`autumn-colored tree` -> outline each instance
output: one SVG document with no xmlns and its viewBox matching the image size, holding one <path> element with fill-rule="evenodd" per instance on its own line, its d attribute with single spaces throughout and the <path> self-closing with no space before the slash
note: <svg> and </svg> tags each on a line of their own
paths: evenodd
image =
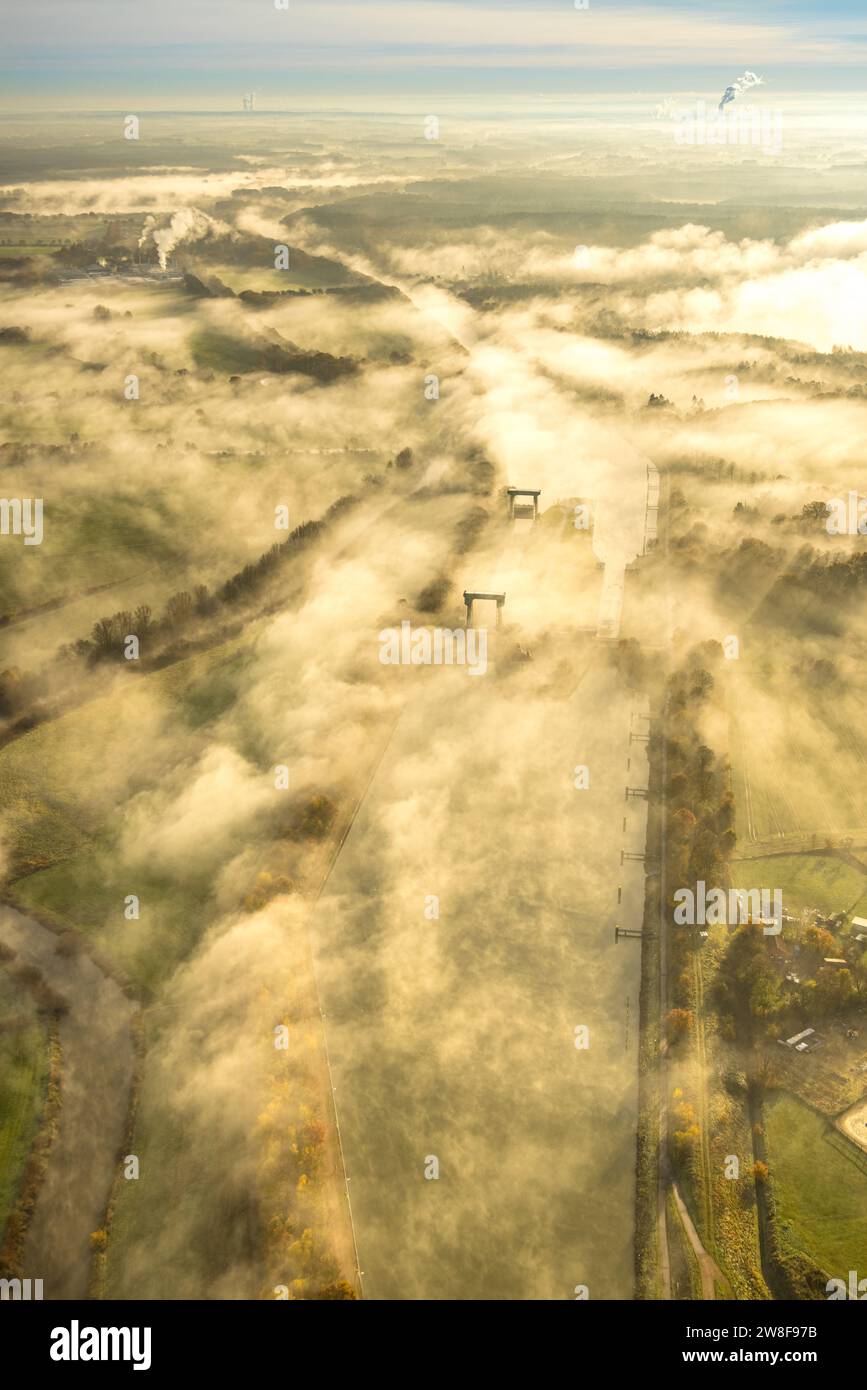
<svg viewBox="0 0 867 1390">
<path fill-rule="evenodd" d="M 845 1011 L 856 992 L 855 987 L 850 971 L 846 968 L 830 966 L 821 968 L 816 975 L 816 988 L 815 995 L 816 1005 L 824 1015 L 830 1015 Z"/>
<path fill-rule="evenodd" d="M 322 839 L 329 831 L 337 813 L 337 805 L 326 795 L 320 794 L 314 796 L 297 811 L 291 827 L 291 837 L 297 839 Z"/>
<path fill-rule="evenodd" d="M 836 951 L 836 943 L 834 937 L 828 930 L 811 924 L 803 931 L 802 942 L 806 949 L 817 954 L 823 958 Z"/>
<path fill-rule="evenodd" d="M 314 1296 L 316 1300 L 357 1300 L 357 1294 L 350 1284 L 345 1280 L 339 1280 L 323 1286 Z"/>
<path fill-rule="evenodd" d="M 260 911 L 269 901 L 276 897 L 294 892 L 296 886 L 293 880 L 283 875 L 274 875 L 264 870 L 259 875 L 252 889 L 245 896 L 242 901 L 242 911 L 250 913 Z"/>
<path fill-rule="evenodd" d="M 695 1114 L 694 1109 L 691 1103 L 685 1099 L 681 1099 L 672 1107 L 672 1114 L 676 1123 L 680 1125 L 682 1129 L 687 1130 L 695 1124 Z"/>
<path fill-rule="evenodd" d="M 670 1044 L 674 1045 L 691 1031 L 694 1025 L 694 1016 L 690 1010 L 679 1008 L 674 1008 L 667 1014 L 665 1022 L 667 1036 Z"/>
<path fill-rule="evenodd" d="M 685 1162 L 697 1143 L 700 1133 L 699 1127 L 697 1123 L 684 1130 L 675 1130 L 673 1136 L 673 1144 L 676 1157 L 681 1161 Z"/>
</svg>

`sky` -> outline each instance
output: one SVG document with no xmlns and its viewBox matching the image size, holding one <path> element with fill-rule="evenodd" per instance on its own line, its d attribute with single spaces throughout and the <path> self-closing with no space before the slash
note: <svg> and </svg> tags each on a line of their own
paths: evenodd
<svg viewBox="0 0 867 1390">
<path fill-rule="evenodd" d="M 862 0 L 728 0 L 700 5 L 693 0 L 591 0 L 580 9 L 572 0 L 288 0 L 288 9 L 277 8 L 284 0 L 3 0 L 3 51 L 0 57 L 0 109 L 8 112 L 44 109 L 237 109 L 243 91 L 255 90 L 259 109 L 284 109 L 315 97 L 331 100 L 436 92 L 465 94 L 606 91 L 691 91 L 721 88 L 747 68 L 761 71 L 777 90 L 841 91 L 862 89 L 867 17 Z"/>
</svg>

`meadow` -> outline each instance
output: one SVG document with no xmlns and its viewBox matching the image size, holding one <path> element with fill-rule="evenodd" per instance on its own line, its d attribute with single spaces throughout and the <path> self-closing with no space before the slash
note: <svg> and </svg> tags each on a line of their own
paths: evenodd
<svg viewBox="0 0 867 1390">
<path fill-rule="evenodd" d="M 867 868 L 863 871 L 831 852 L 823 854 L 772 855 L 735 862 L 732 866 L 732 887 L 745 888 L 764 886 L 782 891 L 784 909 L 796 915 L 805 910 L 815 910 L 830 916 L 841 912 L 854 913 L 867 890 Z"/>
<path fill-rule="evenodd" d="M 779 1224 L 784 1241 L 808 1254 L 829 1277 L 847 1278 L 849 1268 L 862 1269 L 867 1253 L 867 1172 L 850 1162 L 827 1136 L 834 1133 L 825 1117 L 790 1096 L 781 1094 L 766 1104 L 767 1144 L 778 1209 Z"/>
<path fill-rule="evenodd" d="M 17 1197 L 20 1182 L 40 1123 L 49 1071 L 48 1029 L 45 1019 L 37 1015 L 27 992 L 12 982 L 4 966 L 0 965 L 0 1237 Z"/>
</svg>

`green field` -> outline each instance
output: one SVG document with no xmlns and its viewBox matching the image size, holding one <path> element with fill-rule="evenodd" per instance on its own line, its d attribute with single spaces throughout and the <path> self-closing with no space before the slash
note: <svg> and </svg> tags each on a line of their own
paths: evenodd
<svg viewBox="0 0 867 1390">
<path fill-rule="evenodd" d="M 40 604 L 80 592 L 95 585 L 117 583 L 133 575 L 179 564 L 183 557 L 183 539 L 171 540 L 176 527 L 160 494 L 143 489 L 140 499 L 88 497 L 58 497 L 46 511 L 43 542 L 38 546 L 17 545 L 6 550 L 0 558 L 0 615 L 12 615 Z M 111 611 L 111 594 L 106 595 L 103 607 Z"/>
<path fill-rule="evenodd" d="M 814 908 L 826 914 L 851 910 L 856 902 L 867 894 L 867 876 L 835 855 L 803 854 L 777 855 L 734 862 L 732 866 L 732 886 L 739 888 L 781 888 L 785 910 L 796 913 L 806 908 Z"/>
<path fill-rule="evenodd" d="M 60 250 L 60 246 L 52 245 L 19 245 L 15 246 L 0 246 L 0 259 L 7 258 L 20 258 L 37 255 L 54 254 Z"/>
<path fill-rule="evenodd" d="M 49 1067 L 48 1036 L 46 1028 L 36 1015 L 27 991 L 16 987 L 4 970 L 0 967 L 0 1236 L 5 1227 L 42 1114 Z"/>
<path fill-rule="evenodd" d="M 142 990 L 152 994 L 190 952 L 213 917 L 212 877 L 206 874 L 181 881 L 138 871 L 134 885 L 141 904 L 139 920 L 124 918 L 124 902 L 131 877 L 107 840 L 85 855 L 76 856 L 19 881 L 12 892 L 16 903 L 24 913 L 32 909 L 60 925 L 69 925 L 93 938 L 101 954 Z"/>
<path fill-rule="evenodd" d="M 214 866 L 208 861 L 168 875 L 137 864 L 134 884 L 120 848 L 126 806 L 137 793 L 148 793 L 154 782 L 153 761 L 164 747 L 174 758 L 195 759 L 207 742 L 209 723 L 231 704 L 246 658 L 241 642 L 233 641 L 140 679 L 120 684 L 113 693 L 28 733 L 0 751 L 0 799 L 6 810 L 5 830 L 13 867 L 11 894 L 23 912 L 31 909 L 92 936 L 101 951 L 140 987 L 152 991 L 190 951 L 212 917 Z M 134 891 L 142 901 L 139 921 L 124 918 L 124 899 Z M 128 751 L 138 748 L 135 760 Z"/>
<path fill-rule="evenodd" d="M 766 1107 L 766 1136 L 783 1240 L 807 1254 L 828 1276 L 846 1278 L 849 1269 L 863 1269 L 867 1263 L 867 1174 L 825 1137 L 831 1127 L 823 1117 L 789 1095 L 780 1095 Z"/>
<path fill-rule="evenodd" d="M 284 292 L 292 290 L 325 288 L 337 283 L 351 283 L 351 277 L 347 275 L 342 277 L 312 272 L 306 269 L 291 269 L 292 256 L 290 252 L 290 269 L 282 271 L 270 266 L 248 268 L 231 265 L 219 265 L 208 268 L 209 272 L 237 294 L 246 290 L 264 292 Z"/>
</svg>

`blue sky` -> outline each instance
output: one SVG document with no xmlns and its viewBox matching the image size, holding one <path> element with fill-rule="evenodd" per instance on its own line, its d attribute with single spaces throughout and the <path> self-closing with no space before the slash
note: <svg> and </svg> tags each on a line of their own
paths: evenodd
<svg viewBox="0 0 867 1390">
<path fill-rule="evenodd" d="M 294 105 L 299 97 L 465 91 L 471 96 L 488 92 L 689 91 L 724 86 L 747 67 L 763 73 L 777 90 L 863 90 L 867 16 L 865 0 L 668 0 L 589 0 L 589 8 L 576 10 L 574 0 L 289 0 L 289 10 L 276 10 L 274 0 L 3 0 L 2 108 L 8 110 L 48 107 L 237 107 L 239 91 L 256 89 L 260 108 Z"/>
</svg>

